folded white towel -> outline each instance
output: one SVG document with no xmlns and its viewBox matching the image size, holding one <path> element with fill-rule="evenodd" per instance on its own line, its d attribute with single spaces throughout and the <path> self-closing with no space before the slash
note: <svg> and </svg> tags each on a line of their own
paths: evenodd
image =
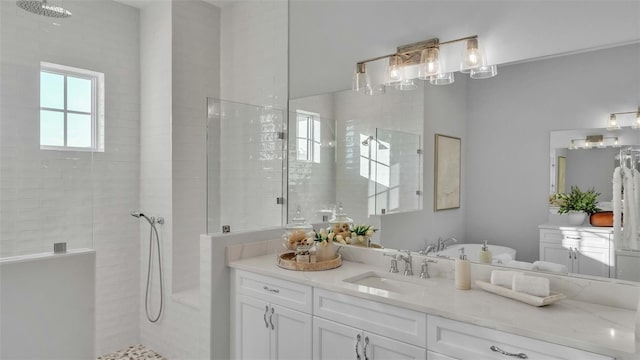
<svg viewBox="0 0 640 360">
<path fill-rule="evenodd" d="M 513 276 L 523 275 L 523 273 L 514 271 L 509 271 L 493 270 L 491 273 L 490 283 L 494 285 L 502 286 L 511 289 L 513 281 Z"/>
<path fill-rule="evenodd" d="M 498 254 L 492 257 L 492 263 L 495 264 L 505 264 L 513 260 L 513 259 L 510 254 L 504 253 L 500 253 L 502 254 Z"/>
<path fill-rule="evenodd" d="M 533 270 L 533 265 L 532 263 L 520 261 L 513 260 L 506 263 L 505 266 L 513 268 L 516 268 L 526 270 Z"/>
<path fill-rule="evenodd" d="M 522 275 L 518 275 L 513 277 L 512 290 L 514 291 L 526 293 L 532 295 L 541 297 L 545 297 L 549 296 L 550 292 L 550 284 L 549 279 L 540 277 Z"/>
<path fill-rule="evenodd" d="M 568 273 L 568 269 L 566 265 L 551 262 L 541 261 L 535 261 L 533 264 L 533 270 L 549 272 L 553 272 L 566 274 Z"/>
</svg>

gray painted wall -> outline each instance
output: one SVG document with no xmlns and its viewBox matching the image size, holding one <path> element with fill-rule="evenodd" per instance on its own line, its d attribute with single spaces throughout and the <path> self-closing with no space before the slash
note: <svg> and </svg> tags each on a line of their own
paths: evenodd
<svg viewBox="0 0 640 360">
<path fill-rule="evenodd" d="M 640 101 L 640 44 L 500 67 L 498 77 L 481 81 L 469 81 L 469 120 L 467 124 L 467 150 L 466 241 L 477 242 L 487 239 L 492 243 L 517 248 L 519 260 L 532 261 L 538 258 L 538 225 L 547 221 L 547 199 L 549 190 L 549 134 L 550 130 L 589 128 L 602 128 L 609 113 L 637 108 Z"/>
</svg>

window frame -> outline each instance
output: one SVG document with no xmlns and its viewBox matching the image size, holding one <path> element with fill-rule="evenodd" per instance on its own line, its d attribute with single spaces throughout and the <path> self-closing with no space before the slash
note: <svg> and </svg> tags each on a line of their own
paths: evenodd
<svg viewBox="0 0 640 360">
<path fill-rule="evenodd" d="M 39 141 L 41 150 L 75 151 L 88 152 L 104 152 L 104 74 L 99 72 L 68 66 L 45 62 L 41 62 L 39 73 L 41 77 L 43 72 L 53 74 L 64 76 L 64 109 L 43 107 L 40 100 L 39 111 L 49 111 L 63 114 L 64 127 L 63 128 L 63 140 L 64 145 L 44 145 L 41 143 L 41 131 Z M 72 110 L 68 110 L 68 92 L 67 83 L 68 77 L 89 80 L 91 81 L 91 113 L 87 112 Z M 91 115 L 91 145 L 87 147 L 68 146 L 68 114 Z M 39 129 L 41 130 L 42 119 L 39 114 Z"/>
<path fill-rule="evenodd" d="M 318 140 L 316 140 L 315 127 L 317 122 L 319 130 L 321 127 L 320 114 L 302 110 L 296 110 L 296 131 L 295 135 L 296 143 L 296 160 L 302 162 L 317 163 L 318 165 L 321 161 L 321 153 L 318 151 L 316 155 L 315 145 L 317 145 L 319 150 L 321 148 L 321 133 L 317 135 Z M 297 150 L 300 139 L 306 142 L 307 151 L 307 155 L 306 159 L 301 159 Z M 300 137 L 298 131 L 299 124 L 303 117 L 305 121 L 306 119 L 307 133 L 305 137 Z"/>
</svg>

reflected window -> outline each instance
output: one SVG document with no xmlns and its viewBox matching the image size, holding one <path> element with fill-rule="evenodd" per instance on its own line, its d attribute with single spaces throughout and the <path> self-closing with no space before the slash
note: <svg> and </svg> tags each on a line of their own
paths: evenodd
<svg viewBox="0 0 640 360">
<path fill-rule="evenodd" d="M 50 63 L 41 62 L 40 79 L 40 147 L 44 150 L 83 150 L 104 151 L 103 131 L 104 127 L 103 111 L 104 105 L 104 74 L 88 70 Z"/>
<path fill-rule="evenodd" d="M 320 163 L 320 157 L 321 153 L 320 149 L 321 139 L 321 130 L 319 114 L 298 110 L 296 112 L 297 123 L 296 136 L 296 159 L 299 161 L 305 161 L 309 162 Z"/>
<path fill-rule="evenodd" d="M 391 143 L 364 134 L 360 134 L 360 175 L 370 180 L 368 194 L 369 199 L 368 204 L 369 215 L 391 212 L 398 209 L 400 205 L 400 163 L 391 164 Z"/>
</svg>

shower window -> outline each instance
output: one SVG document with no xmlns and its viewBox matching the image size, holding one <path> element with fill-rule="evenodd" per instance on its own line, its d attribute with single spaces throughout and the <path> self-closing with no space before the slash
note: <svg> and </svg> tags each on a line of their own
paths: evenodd
<svg viewBox="0 0 640 360">
<path fill-rule="evenodd" d="M 40 147 L 44 150 L 59 150 L 104 151 L 104 74 L 88 70 L 42 62 L 40 73 Z"/>
<path fill-rule="evenodd" d="M 297 123 L 296 141 L 297 151 L 297 160 L 318 163 L 320 163 L 320 155 L 321 135 L 319 114 L 299 110 L 296 111 Z"/>
</svg>

